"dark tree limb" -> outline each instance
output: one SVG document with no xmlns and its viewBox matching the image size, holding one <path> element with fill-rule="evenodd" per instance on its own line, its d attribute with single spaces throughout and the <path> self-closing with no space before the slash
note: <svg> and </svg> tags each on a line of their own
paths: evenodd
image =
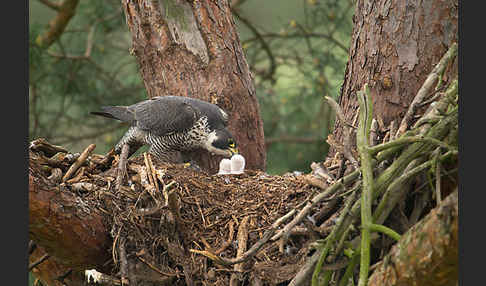
<svg viewBox="0 0 486 286">
<path fill-rule="evenodd" d="M 379 264 L 369 280 L 369 286 L 381 285 L 456 285 L 458 278 L 458 191 L 456 191 L 443 200 L 443 201 L 437 208 L 433 210 L 420 222 L 411 228 L 391 250 L 389 254 Z"/>
<path fill-rule="evenodd" d="M 58 12 L 55 18 L 49 22 L 49 29 L 46 31 L 36 39 L 38 45 L 45 48 L 49 47 L 53 43 L 61 36 L 72 17 L 75 15 L 75 11 L 78 4 L 79 0 L 65 0 L 60 4 L 56 3 L 56 5 L 47 5 L 48 1 L 41 1 L 45 4 L 52 8 L 55 7 Z M 48 3 L 55 4 L 50 2 Z"/>
<path fill-rule="evenodd" d="M 109 257 L 107 250 L 108 245 L 108 232 L 102 221 L 101 215 L 94 213 L 85 213 L 80 205 L 82 203 L 76 195 L 68 192 L 61 192 L 54 187 L 49 187 L 41 174 L 40 167 L 31 158 L 29 169 L 29 231 L 30 237 L 38 246 L 42 246 L 51 256 L 56 258 L 73 268 L 82 268 L 97 265 L 102 265 Z M 78 249 L 83 249 L 82 253 Z"/>
<path fill-rule="evenodd" d="M 60 3 L 54 2 L 47 0 L 37 0 L 40 2 L 50 8 L 54 10 L 59 11 L 61 7 Z"/>
<path fill-rule="evenodd" d="M 29 271 L 33 270 L 32 269 L 46 260 L 50 257 L 49 254 L 44 254 L 40 259 L 33 263 L 29 265 Z"/>
</svg>

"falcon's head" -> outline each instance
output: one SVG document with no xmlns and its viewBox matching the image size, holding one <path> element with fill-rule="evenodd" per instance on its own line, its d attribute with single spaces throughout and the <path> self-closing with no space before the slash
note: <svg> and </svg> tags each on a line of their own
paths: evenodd
<svg viewBox="0 0 486 286">
<path fill-rule="evenodd" d="M 204 144 L 204 148 L 210 152 L 217 155 L 221 155 L 225 157 L 230 157 L 233 155 L 238 153 L 238 149 L 236 143 L 231 134 L 226 128 L 222 129 L 212 130 L 207 137 L 206 141 Z"/>
</svg>

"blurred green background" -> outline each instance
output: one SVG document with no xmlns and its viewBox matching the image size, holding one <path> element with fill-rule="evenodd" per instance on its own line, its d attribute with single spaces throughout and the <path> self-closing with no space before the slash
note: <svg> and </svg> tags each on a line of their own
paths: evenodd
<svg viewBox="0 0 486 286">
<path fill-rule="evenodd" d="M 295 171 L 309 172 L 311 161 L 323 161 L 329 149 L 325 140 L 333 125 L 334 116 L 324 99 L 325 95 L 337 98 L 343 79 L 351 32 L 354 2 L 347 0 L 264 0 L 231 1 L 243 48 L 254 77 L 263 120 L 267 150 L 267 173 L 280 174 Z M 115 121 L 110 122 L 88 114 L 103 105 L 128 105 L 147 98 L 134 57 L 128 54 L 131 40 L 119 0 L 83 0 L 79 2 L 76 13 L 59 39 L 47 48 L 40 48 L 36 39 L 48 29 L 48 22 L 56 15 L 56 11 L 35 0 L 29 0 L 29 141 L 43 136 L 51 143 L 61 145 L 73 152 L 80 152 L 91 143 L 96 143 L 95 153 L 104 154 L 112 147 L 128 128 Z M 89 57 L 83 57 L 88 46 L 91 50 Z"/>
</svg>

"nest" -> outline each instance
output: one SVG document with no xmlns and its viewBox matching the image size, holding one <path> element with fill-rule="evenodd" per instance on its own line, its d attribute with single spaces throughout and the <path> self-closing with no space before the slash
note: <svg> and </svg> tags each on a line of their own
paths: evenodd
<svg viewBox="0 0 486 286">
<path fill-rule="evenodd" d="M 165 282 L 169 285 L 186 285 L 189 280 L 201 285 L 230 285 L 230 279 L 247 280 L 258 279 L 266 285 L 274 285 L 292 279 L 305 262 L 308 255 L 314 251 L 310 244 L 318 235 L 319 229 L 310 221 L 329 219 L 321 213 L 307 220 L 312 227 L 294 227 L 291 240 L 283 247 L 276 242 L 267 243 L 242 263 L 229 266 L 209 258 L 213 255 L 225 259 L 236 258 L 263 238 L 277 220 L 291 211 L 300 207 L 321 189 L 309 184 L 307 175 L 288 174 L 281 176 L 271 176 L 263 172 L 248 170 L 239 175 L 212 175 L 185 166 L 162 163 L 146 154 L 127 161 L 123 184 L 117 185 L 118 156 L 110 163 L 101 155 L 86 156 L 86 160 L 69 178 L 65 177 L 71 167 L 84 154 L 71 154 L 63 151 L 54 155 L 43 152 L 31 152 L 31 157 L 40 162 L 55 168 L 45 168 L 46 174 L 53 181 L 61 181 L 62 190 L 76 193 L 93 210 L 104 214 L 105 225 L 109 227 L 113 242 L 110 252 L 113 258 L 111 276 L 119 276 L 125 259 L 128 264 L 139 265 L 133 267 L 134 276 L 128 278 L 155 282 Z M 125 249 L 126 258 L 120 256 L 120 245 Z M 317 209 L 321 208 L 326 202 L 319 205 Z"/>
</svg>

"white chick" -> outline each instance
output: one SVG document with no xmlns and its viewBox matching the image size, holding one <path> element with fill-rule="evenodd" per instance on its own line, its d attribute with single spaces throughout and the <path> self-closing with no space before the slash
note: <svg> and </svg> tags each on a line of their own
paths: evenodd
<svg viewBox="0 0 486 286">
<path fill-rule="evenodd" d="M 241 174 L 244 172 L 245 164 L 245 159 L 242 155 L 236 154 L 231 157 L 231 174 Z"/>
<path fill-rule="evenodd" d="M 219 170 L 218 175 L 232 174 L 231 173 L 231 160 L 226 158 L 223 158 L 220 162 L 219 166 Z"/>
</svg>

